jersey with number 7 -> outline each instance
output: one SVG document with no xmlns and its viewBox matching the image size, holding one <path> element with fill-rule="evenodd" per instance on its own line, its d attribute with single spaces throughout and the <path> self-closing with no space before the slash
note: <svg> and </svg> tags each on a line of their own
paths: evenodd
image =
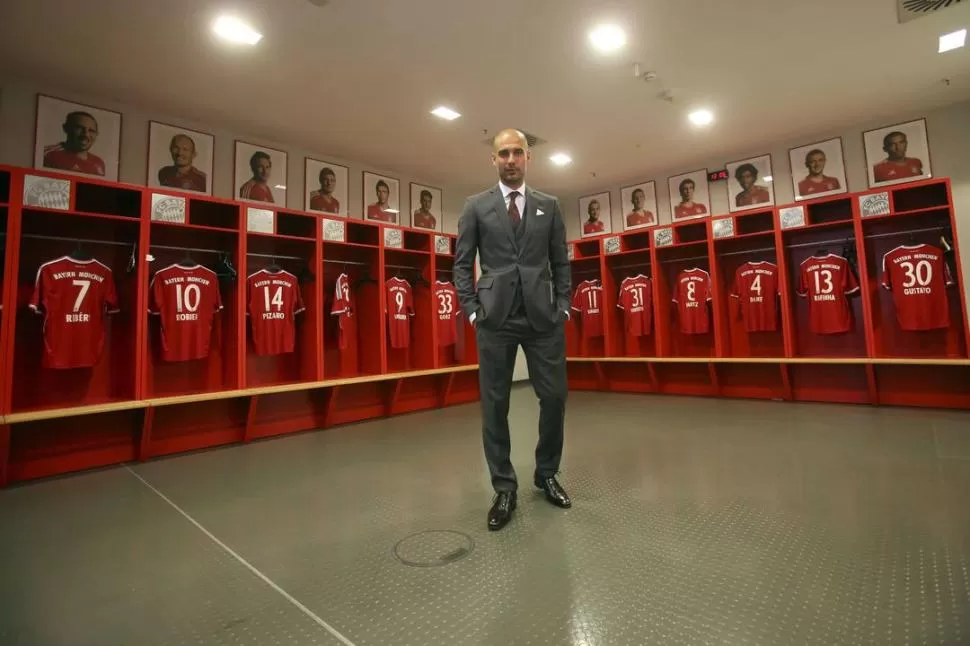
<svg viewBox="0 0 970 646">
<path fill-rule="evenodd" d="M 158 315 L 161 323 L 161 354 L 164 361 L 174 362 L 194 360 L 207 357 L 209 353 L 213 317 L 222 307 L 217 275 L 212 271 L 200 265 L 185 266 L 174 264 L 157 271 L 151 280 L 149 313 Z"/>
<path fill-rule="evenodd" d="M 298 279 L 292 274 L 283 270 L 271 271 L 262 268 L 247 278 L 248 310 L 252 331 L 253 344 L 257 355 L 264 356 L 275 355 L 293 352 L 295 345 L 295 321 L 294 316 L 304 310 Z"/>
<path fill-rule="evenodd" d="M 823 257 L 812 256 L 801 263 L 799 285 L 797 292 L 801 296 L 809 299 L 810 330 L 816 334 L 837 334 L 847 332 L 851 327 L 851 311 L 846 296 L 859 290 L 859 286 L 846 258 L 833 254 L 829 254 Z"/>
<path fill-rule="evenodd" d="M 118 312 L 118 299 L 111 269 L 95 259 L 79 260 L 64 256 L 43 264 L 38 271 L 29 308 L 44 314 L 44 352 L 42 362 L 44 368 L 59 369 L 91 367 L 99 363 L 104 346 L 105 314 Z"/>
</svg>

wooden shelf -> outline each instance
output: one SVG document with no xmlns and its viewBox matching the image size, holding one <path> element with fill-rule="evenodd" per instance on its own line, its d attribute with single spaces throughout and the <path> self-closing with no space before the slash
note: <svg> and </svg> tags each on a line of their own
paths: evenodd
<svg viewBox="0 0 970 646">
<path fill-rule="evenodd" d="M 613 363 L 680 363 L 703 364 L 715 363 L 722 364 L 799 364 L 844 365 L 852 364 L 867 365 L 916 365 L 939 366 L 970 366 L 970 359 L 936 359 L 847 357 L 843 358 L 831 357 L 808 358 L 802 357 L 755 357 L 745 358 L 733 357 L 729 358 L 719 357 L 567 357 L 567 362 L 586 363 L 606 362 Z"/>
</svg>

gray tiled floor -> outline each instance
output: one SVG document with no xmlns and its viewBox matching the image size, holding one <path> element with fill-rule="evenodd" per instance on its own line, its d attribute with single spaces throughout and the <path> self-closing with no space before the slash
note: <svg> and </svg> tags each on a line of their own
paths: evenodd
<svg viewBox="0 0 970 646">
<path fill-rule="evenodd" d="M 573 510 L 555 510 L 529 488 L 537 406 L 529 390 L 517 389 L 513 398 L 514 456 L 522 485 L 516 518 L 502 533 L 488 533 L 484 521 L 490 495 L 481 452 L 476 406 L 460 407 L 135 465 L 131 469 L 277 586 L 259 578 L 124 467 L 0 490 L 0 645 L 211 645 L 340 644 L 321 621 L 356 646 L 415 645 L 868 644 L 970 644 L 970 414 L 952 412 L 573 393 L 569 404 L 563 482 L 574 498 Z M 454 530 L 406 542 L 402 554 L 457 559 L 439 567 L 408 567 L 394 553 L 400 539 L 425 530 Z"/>
</svg>

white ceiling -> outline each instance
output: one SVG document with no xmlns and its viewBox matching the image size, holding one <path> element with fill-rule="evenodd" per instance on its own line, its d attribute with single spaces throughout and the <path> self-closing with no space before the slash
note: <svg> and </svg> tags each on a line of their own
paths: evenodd
<svg viewBox="0 0 970 646">
<path fill-rule="evenodd" d="M 493 182 L 484 134 L 508 126 L 523 128 L 550 142 L 536 150 L 530 181 L 554 192 L 569 193 L 616 183 L 785 140 L 867 120 L 970 98 L 970 47 L 943 55 L 935 53 L 938 35 L 970 24 L 970 1 L 907 24 L 897 24 L 895 0 L 613 0 L 332 0 L 322 9 L 306 0 L 4 0 L 0 15 L 0 53 L 7 66 L 45 82 L 231 128 L 446 185 L 468 187 Z M 225 47 L 208 32 L 212 19 L 223 9 L 232 9 L 265 35 L 253 49 Z M 630 41 L 623 52 L 607 58 L 587 48 L 586 31 L 604 19 L 624 25 Z M 718 119 L 713 127 L 699 132 L 688 125 L 684 114 L 693 105 L 711 106 Z M 448 124 L 427 113 L 441 102 L 460 110 L 464 117 Z M 562 148 L 576 159 L 567 169 L 552 168 L 547 156 Z M 652 84 L 633 79 L 633 61 L 660 74 Z M 673 104 L 655 98 L 663 86 L 674 90 Z"/>
</svg>

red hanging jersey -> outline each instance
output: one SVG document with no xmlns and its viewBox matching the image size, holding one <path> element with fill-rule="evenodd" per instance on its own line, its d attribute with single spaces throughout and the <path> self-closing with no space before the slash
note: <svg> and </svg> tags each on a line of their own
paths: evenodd
<svg viewBox="0 0 970 646">
<path fill-rule="evenodd" d="M 437 316 L 436 321 L 439 346 L 449 346 L 456 344 L 457 332 L 457 319 L 460 309 L 457 292 L 453 284 L 449 282 L 436 281 L 434 293 L 437 307 Z"/>
<path fill-rule="evenodd" d="M 574 293 L 572 305 L 572 309 L 580 313 L 580 321 L 583 337 L 590 338 L 603 336 L 603 320 L 602 316 L 603 292 L 602 285 L 598 281 L 588 280 L 580 283 Z"/>
<path fill-rule="evenodd" d="M 685 334 L 706 334 L 709 330 L 709 318 L 707 302 L 712 299 L 712 288 L 711 279 L 707 271 L 699 268 L 693 268 L 679 272 L 677 277 L 673 300 L 678 306 L 680 322 L 680 331 Z"/>
<path fill-rule="evenodd" d="M 911 331 L 942 329 L 948 328 L 950 323 L 948 298 L 946 292 L 946 286 L 955 284 L 941 250 L 933 246 L 924 244 L 913 246 L 899 246 L 883 256 L 882 285 L 893 293 L 897 317 L 901 329 Z"/>
<path fill-rule="evenodd" d="M 331 310 L 331 315 L 338 317 L 339 337 L 339 347 L 341 350 L 346 349 L 348 340 L 346 329 L 348 326 L 348 318 L 354 315 L 356 306 L 355 305 L 348 275 L 342 272 L 338 277 L 335 284 L 335 288 Z"/>
<path fill-rule="evenodd" d="M 386 282 L 386 309 L 388 317 L 388 328 L 392 349 L 408 348 L 410 339 L 410 317 L 414 316 L 414 311 L 411 287 L 408 282 L 394 276 Z"/>
<path fill-rule="evenodd" d="M 633 277 L 627 277 L 621 282 L 617 307 L 624 311 L 625 330 L 627 335 L 633 337 L 645 336 L 650 335 L 652 307 L 651 309 L 652 290 L 649 278 L 641 274 Z"/>
<path fill-rule="evenodd" d="M 213 316 L 223 308 L 216 273 L 199 265 L 188 267 L 173 264 L 155 272 L 150 284 L 150 301 L 149 312 L 160 316 L 161 328 L 162 360 L 175 362 L 199 359 L 209 355 Z"/>
<path fill-rule="evenodd" d="M 42 365 L 46 368 L 59 369 L 90 367 L 98 363 L 103 352 L 105 331 L 105 314 L 118 312 L 118 299 L 111 269 L 94 259 L 78 260 L 64 256 L 40 265 L 29 307 L 44 314 L 44 352 Z"/>
<path fill-rule="evenodd" d="M 798 295 L 809 298 L 810 330 L 816 334 L 837 334 L 847 332 L 851 327 L 851 311 L 846 296 L 859 290 L 859 286 L 846 258 L 833 254 L 829 254 L 823 257 L 810 257 L 801 263 Z"/>
<path fill-rule="evenodd" d="M 762 261 L 745 263 L 736 270 L 731 296 L 737 299 L 747 332 L 773 332 L 777 330 L 778 267 L 773 263 Z"/>
<path fill-rule="evenodd" d="M 247 280 L 248 308 L 252 329 L 253 341 L 257 355 L 266 356 L 293 352 L 295 343 L 295 323 L 294 316 L 304 310 L 298 281 L 294 275 L 283 270 L 271 271 L 263 269 L 250 275 Z"/>
</svg>

